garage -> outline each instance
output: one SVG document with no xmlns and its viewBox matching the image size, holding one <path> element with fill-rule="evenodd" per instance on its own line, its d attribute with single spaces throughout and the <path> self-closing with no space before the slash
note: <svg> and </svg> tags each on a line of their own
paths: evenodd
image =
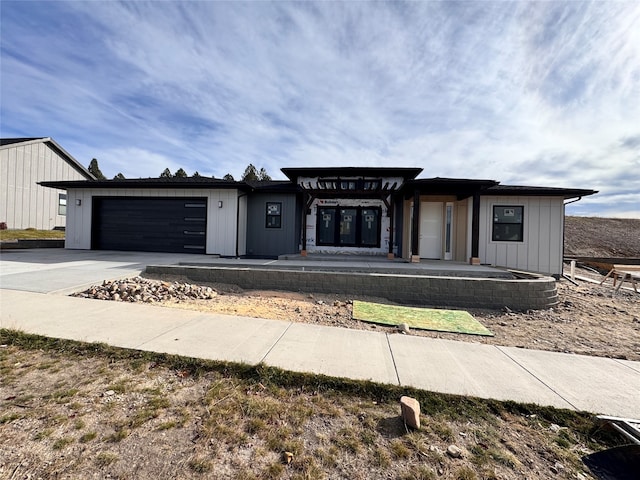
<svg viewBox="0 0 640 480">
<path fill-rule="evenodd" d="M 91 248 L 101 250 L 117 250 L 204 254 L 206 249 L 207 199 L 196 197 L 177 198 L 173 197 L 93 197 L 91 240 Z"/>
</svg>

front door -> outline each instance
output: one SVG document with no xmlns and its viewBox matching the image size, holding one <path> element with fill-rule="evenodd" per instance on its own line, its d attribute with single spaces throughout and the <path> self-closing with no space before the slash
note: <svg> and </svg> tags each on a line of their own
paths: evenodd
<svg viewBox="0 0 640 480">
<path fill-rule="evenodd" d="M 420 239 L 419 253 L 421 258 L 432 259 L 441 259 L 442 253 L 442 239 L 443 217 L 443 204 L 439 202 L 420 202 L 420 228 L 419 241 Z"/>
</svg>

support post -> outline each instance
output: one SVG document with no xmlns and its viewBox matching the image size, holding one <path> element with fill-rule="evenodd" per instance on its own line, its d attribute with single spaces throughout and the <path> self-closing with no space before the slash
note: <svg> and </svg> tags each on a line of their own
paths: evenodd
<svg viewBox="0 0 640 480">
<path fill-rule="evenodd" d="M 419 237 L 420 215 L 420 193 L 417 189 L 414 191 L 413 206 L 412 227 L 411 246 L 411 262 L 420 262 L 419 247 Z"/>
<path fill-rule="evenodd" d="M 473 194 L 472 207 L 472 215 L 471 248 L 471 253 L 470 264 L 475 265 L 480 265 L 479 250 L 479 238 L 480 222 L 479 218 L 480 214 L 480 196 L 477 192 Z"/>
<path fill-rule="evenodd" d="M 390 199 L 390 204 L 388 207 L 388 215 L 390 224 L 389 235 L 389 243 L 388 254 L 387 256 L 389 260 L 394 259 L 393 247 L 394 237 L 394 214 L 395 204 L 392 196 Z"/>
<path fill-rule="evenodd" d="M 306 244 L 307 242 L 307 207 L 308 195 L 303 191 L 302 212 L 302 241 L 301 256 L 307 256 Z"/>
</svg>

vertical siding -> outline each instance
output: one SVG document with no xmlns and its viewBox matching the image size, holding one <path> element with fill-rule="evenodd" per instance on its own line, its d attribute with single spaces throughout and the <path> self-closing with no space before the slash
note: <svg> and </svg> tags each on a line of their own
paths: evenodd
<svg viewBox="0 0 640 480">
<path fill-rule="evenodd" d="M 237 255 L 241 256 L 246 255 L 247 247 L 247 226 L 248 218 L 247 194 L 238 197 L 238 226 L 237 241 L 238 245 L 237 250 Z"/>
<path fill-rule="evenodd" d="M 481 200 L 480 217 L 480 256 L 481 262 L 503 267 L 558 275 L 562 273 L 563 223 L 563 199 L 559 197 L 508 197 L 482 196 Z M 523 242 L 494 242 L 492 239 L 493 205 L 511 205 L 524 207 L 523 228 Z"/>
<path fill-rule="evenodd" d="M 234 189 L 228 190 L 210 190 L 164 189 L 70 189 L 68 193 L 67 212 L 67 227 L 65 247 L 72 249 L 91 249 L 92 197 L 203 197 L 207 198 L 207 212 L 206 253 L 227 256 L 236 256 L 237 225 L 238 213 L 238 191 Z M 219 200 L 223 202 L 222 208 L 217 207 Z M 81 205 L 75 205 L 79 198 Z"/>
<path fill-rule="evenodd" d="M 275 257 L 285 254 L 297 253 L 299 240 L 299 223 L 297 219 L 296 194 L 260 193 L 248 196 L 247 211 L 246 254 L 251 256 L 266 257 Z M 281 228 L 266 228 L 266 208 L 267 202 L 278 202 L 282 203 L 281 218 Z"/>
<path fill-rule="evenodd" d="M 67 218 L 58 214 L 58 194 L 65 193 L 64 190 L 49 189 L 36 184 L 42 181 L 81 180 L 86 178 L 72 167 L 65 158 L 60 155 L 44 142 L 39 142 L 25 145 L 8 146 L 0 150 L 0 181 L 2 182 L 0 198 L 0 221 L 7 221 L 8 228 L 15 229 L 33 228 L 44 229 L 51 229 L 56 226 L 64 226 Z"/>
</svg>

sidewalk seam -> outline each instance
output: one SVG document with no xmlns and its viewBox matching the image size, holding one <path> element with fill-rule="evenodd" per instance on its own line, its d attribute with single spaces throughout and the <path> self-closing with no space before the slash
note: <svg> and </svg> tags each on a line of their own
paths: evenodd
<svg viewBox="0 0 640 480">
<path fill-rule="evenodd" d="M 270 353 L 276 347 L 279 342 L 288 331 L 291 326 L 292 326 L 294 322 L 289 322 L 289 324 L 285 330 L 282 333 L 275 341 L 273 344 L 265 354 L 260 360 L 258 364 L 265 362 L 265 360 Z"/>
<path fill-rule="evenodd" d="M 612 358 L 616 363 L 631 370 L 635 373 L 636 373 L 640 374 L 640 370 L 637 369 L 620 361 L 620 359 Z"/>
<path fill-rule="evenodd" d="M 574 405 L 574 404 L 564 397 L 532 372 L 505 351 L 501 349 L 499 345 L 494 345 L 494 348 L 498 349 L 502 353 L 521 368 L 538 381 L 550 390 L 560 398 L 568 404 L 575 410 L 580 411 L 578 410 L 582 410 Z"/>
<path fill-rule="evenodd" d="M 385 333 L 385 335 L 389 349 L 390 354 L 392 362 L 393 362 L 394 369 L 396 376 L 397 382 L 399 386 L 402 386 L 400 379 L 399 374 L 396 363 L 392 348 L 391 347 L 388 333 Z"/>
</svg>

